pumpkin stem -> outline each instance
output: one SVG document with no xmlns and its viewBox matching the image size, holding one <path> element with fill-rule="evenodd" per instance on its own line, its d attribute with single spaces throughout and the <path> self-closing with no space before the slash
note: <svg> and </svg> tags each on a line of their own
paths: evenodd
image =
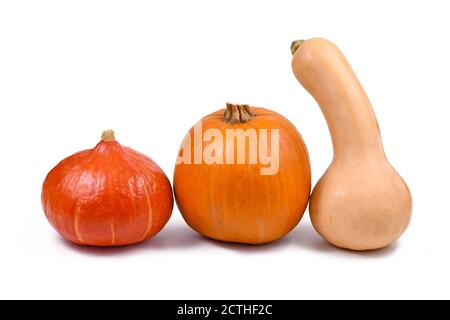
<svg viewBox="0 0 450 320">
<path fill-rule="evenodd" d="M 227 103 L 226 105 L 226 109 L 224 114 L 225 122 L 230 124 L 245 123 L 249 121 L 256 116 L 251 112 L 249 105 L 243 105 Z"/>
<path fill-rule="evenodd" d="M 301 45 L 305 40 L 296 40 L 292 42 L 290 48 L 292 55 L 293 55 L 296 51 Z"/>
<path fill-rule="evenodd" d="M 115 141 L 115 135 L 113 130 L 106 130 L 104 131 L 103 132 L 101 138 L 102 141 Z"/>
</svg>

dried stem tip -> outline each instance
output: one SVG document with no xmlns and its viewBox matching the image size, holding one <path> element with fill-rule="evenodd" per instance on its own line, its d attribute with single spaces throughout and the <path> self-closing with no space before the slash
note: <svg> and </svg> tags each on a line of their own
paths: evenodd
<svg viewBox="0 0 450 320">
<path fill-rule="evenodd" d="M 249 121 L 256 116 L 251 112 L 249 105 L 242 105 L 227 103 L 226 105 L 226 109 L 224 115 L 224 119 L 226 123 L 231 124 L 245 123 Z"/>
<path fill-rule="evenodd" d="M 296 52 L 296 51 L 301 45 L 304 41 L 305 40 L 296 40 L 291 43 L 291 47 L 290 47 L 292 55 Z"/>
<path fill-rule="evenodd" d="M 101 138 L 102 141 L 115 141 L 115 135 L 113 130 L 106 130 L 104 131 L 103 132 Z"/>
</svg>

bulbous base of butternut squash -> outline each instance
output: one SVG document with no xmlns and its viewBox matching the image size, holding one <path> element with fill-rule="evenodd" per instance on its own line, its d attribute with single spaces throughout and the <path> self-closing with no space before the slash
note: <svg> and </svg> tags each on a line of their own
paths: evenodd
<svg viewBox="0 0 450 320">
<path fill-rule="evenodd" d="M 412 208 L 412 201 L 410 191 L 401 177 L 387 161 L 371 160 L 369 156 L 362 163 L 353 161 L 337 162 L 333 163 L 317 184 L 313 191 L 310 203 L 310 215 L 313 226 L 321 236 L 334 245 L 342 248 L 361 251 L 378 249 L 388 246 L 399 238 L 408 226 L 410 220 Z"/>
</svg>

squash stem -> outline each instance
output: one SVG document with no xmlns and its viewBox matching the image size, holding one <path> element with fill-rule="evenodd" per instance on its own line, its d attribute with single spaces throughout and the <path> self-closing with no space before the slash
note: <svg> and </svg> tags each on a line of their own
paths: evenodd
<svg viewBox="0 0 450 320">
<path fill-rule="evenodd" d="M 232 124 L 245 123 L 249 121 L 256 116 L 251 112 L 249 105 L 243 105 L 227 103 L 226 105 L 226 109 L 224 113 L 224 119 L 226 123 Z"/>
<path fill-rule="evenodd" d="M 115 141 L 115 135 L 113 130 L 106 130 L 104 131 L 103 132 L 101 138 L 102 141 Z"/>
<path fill-rule="evenodd" d="M 292 42 L 290 48 L 292 55 L 293 55 L 296 51 L 301 45 L 305 40 L 296 40 Z"/>
</svg>

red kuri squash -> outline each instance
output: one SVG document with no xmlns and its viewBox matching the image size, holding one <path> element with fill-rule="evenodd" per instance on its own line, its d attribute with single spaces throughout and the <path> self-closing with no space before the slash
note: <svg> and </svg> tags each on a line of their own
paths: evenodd
<svg viewBox="0 0 450 320">
<path fill-rule="evenodd" d="M 163 171 L 148 157 L 129 148 L 121 146 L 115 139 L 113 131 L 104 131 L 101 142 L 93 149 L 79 152 L 65 159 L 50 171 L 44 182 L 42 192 L 42 202 L 45 213 L 50 223 L 63 237 L 76 244 L 98 246 L 118 246 L 132 244 L 148 239 L 160 231 L 170 218 L 173 206 L 173 197 L 170 183 Z"/>
</svg>

